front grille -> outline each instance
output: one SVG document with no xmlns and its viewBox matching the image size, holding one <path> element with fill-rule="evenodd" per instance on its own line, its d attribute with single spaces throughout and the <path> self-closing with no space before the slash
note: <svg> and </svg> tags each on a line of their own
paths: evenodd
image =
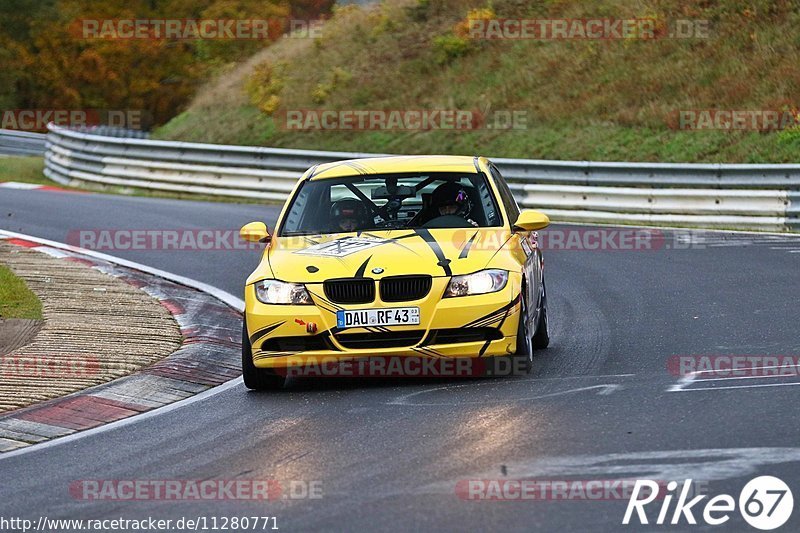
<svg viewBox="0 0 800 533">
<path fill-rule="evenodd" d="M 431 291 L 432 281 L 431 276 L 393 276 L 381 279 L 380 284 L 380 290 L 381 300 L 385 302 L 395 302 L 417 300 L 424 298 Z"/>
<path fill-rule="evenodd" d="M 499 328 L 483 327 L 481 328 L 460 328 L 432 330 L 430 334 L 425 341 L 424 345 L 465 343 L 470 342 L 482 342 L 501 339 L 503 335 Z"/>
<path fill-rule="evenodd" d="M 332 350 L 337 349 L 325 338 L 326 335 L 317 334 L 319 335 L 294 336 L 270 338 L 264 341 L 261 346 L 262 351 L 283 352 L 298 352 L 309 351 Z"/>
<path fill-rule="evenodd" d="M 369 303 L 375 300 L 375 284 L 372 279 L 362 278 L 343 278 L 324 281 L 323 286 L 326 297 L 332 302 L 343 304 L 356 304 Z"/>
<path fill-rule="evenodd" d="M 378 333 L 362 333 L 338 334 L 334 337 L 344 347 L 355 349 L 393 348 L 414 346 L 420 342 L 424 334 L 424 330 L 418 330 L 416 331 L 405 331 Z"/>
</svg>

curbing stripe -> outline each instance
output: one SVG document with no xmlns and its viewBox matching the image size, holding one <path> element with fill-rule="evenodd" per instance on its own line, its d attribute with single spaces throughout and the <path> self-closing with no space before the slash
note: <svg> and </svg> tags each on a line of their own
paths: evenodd
<svg viewBox="0 0 800 533">
<path fill-rule="evenodd" d="M 87 394 L 64 399 L 17 415 L 17 419 L 36 422 L 52 426 L 77 430 L 87 429 L 137 414 L 139 411 L 120 405 L 113 401 Z"/>
<path fill-rule="evenodd" d="M 89 191 L 72 190 L 61 187 L 49 185 L 35 184 L 16 182 L 0 182 L 0 188 L 7 188 L 21 190 L 38 190 L 56 192 L 74 193 L 85 194 Z"/>
<path fill-rule="evenodd" d="M 187 278 L 102 254 L 26 235 L 0 230 L 0 238 L 9 242 L 83 263 L 119 278 L 144 290 L 173 312 L 185 336 L 184 343 L 171 355 L 133 374 L 78 392 L 0 415 L 0 459 L 69 441 L 128 423 L 133 423 L 147 415 L 153 416 L 220 392 L 240 383 L 240 345 L 237 340 L 240 334 L 242 301 L 225 292 Z M 206 294 L 198 298 L 198 292 Z"/>
<path fill-rule="evenodd" d="M 0 229 L 0 238 L 6 236 L 11 239 L 15 238 L 62 250 L 74 252 L 79 254 L 143 272 L 204 292 L 222 301 L 240 313 L 244 311 L 244 303 L 241 299 L 208 284 L 145 265 L 99 252 L 88 250 L 54 241 Z"/>
<path fill-rule="evenodd" d="M 35 190 L 39 189 L 43 187 L 43 185 L 26 183 L 14 182 L 0 182 L 0 188 L 7 188 L 23 190 Z"/>
<path fill-rule="evenodd" d="M 29 420 L 21 419 L 9 419 L 0 421 L 0 428 L 10 431 L 48 438 L 53 438 L 69 434 L 74 433 L 74 430 L 65 428 L 58 427 Z"/>
</svg>

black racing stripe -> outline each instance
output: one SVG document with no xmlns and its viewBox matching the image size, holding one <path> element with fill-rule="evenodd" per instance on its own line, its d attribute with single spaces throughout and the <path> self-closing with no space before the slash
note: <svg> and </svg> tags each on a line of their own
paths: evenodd
<svg viewBox="0 0 800 533">
<path fill-rule="evenodd" d="M 369 173 L 369 169 L 367 167 L 353 161 L 344 161 L 343 164 L 355 170 L 360 174 L 367 174 Z"/>
<path fill-rule="evenodd" d="M 307 289 L 310 294 L 324 304 L 333 309 L 324 309 L 330 312 L 335 312 L 344 308 L 328 300 L 324 297 L 312 291 Z M 317 305 L 320 307 L 326 308 L 318 303 Z"/>
<path fill-rule="evenodd" d="M 428 229 L 424 228 L 414 229 L 415 233 L 421 237 L 429 246 L 440 261 L 436 264 L 442 268 L 446 276 L 452 276 L 452 271 L 449 266 L 450 260 L 446 258 L 439 244 L 433 237 Z"/>
<path fill-rule="evenodd" d="M 487 340 L 483 346 L 481 348 L 478 355 L 481 357 L 483 356 L 490 345 L 491 341 L 489 340 Z"/>
<path fill-rule="evenodd" d="M 502 312 L 512 308 L 518 303 L 520 298 L 520 293 L 515 298 L 508 303 L 494 311 L 462 326 L 463 327 L 474 327 L 474 324 L 476 324 L 492 318 Z"/>
<path fill-rule="evenodd" d="M 350 328 L 353 329 L 362 329 L 366 330 L 371 333 L 389 333 L 392 331 L 387 328 L 382 326 L 363 326 L 359 328 Z"/>
<path fill-rule="evenodd" d="M 475 239 L 478 234 L 477 230 L 468 241 L 465 246 L 461 251 L 460 256 L 459 254 L 459 259 L 462 259 L 467 258 L 468 254 L 473 243 Z"/>
<path fill-rule="evenodd" d="M 442 358 L 442 356 L 434 352 L 433 353 L 429 353 L 423 348 L 414 347 L 412 350 L 421 354 L 428 357 L 438 358 Z"/>
<path fill-rule="evenodd" d="M 498 248 L 491 257 L 487 263 L 488 264 L 492 261 L 499 251 L 503 249 L 503 248 L 513 236 L 513 234 L 506 239 L 502 245 L 498 247 Z"/>
<path fill-rule="evenodd" d="M 500 320 L 504 311 L 503 308 L 492 313 L 474 321 L 463 327 L 475 328 L 480 327 L 496 322 Z"/>
<path fill-rule="evenodd" d="M 440 358 L 445 358 L 449 357 L 429 347 L 419 347 L 418 350 L 422 351 L 422 352 L 430 354 Z"/>
<path fill-rule="evenodd" d="M 251 345 L 255 345 L 257 341 L 285 323 L 284 321 L 278 323 L 272 324 L 263 328 L 259 330 L 250 337 L 250 341 Z"/>
<path fill-rule="evenodd" d="M 345 164 L 345 162 L 341 161 L 332 164 L 325 169 L 325 171 L 328 171 Z M 309 177 L 309 179 L 317 175 L 319 164 L 314 167 L 314 169 L 312 173 Z"/>
<path fill-rule="evenodd" d="M 502 328 L 503 324 L 510 314 L 511 310 L 509 308 L 505 313 L 502 319 L 498 325 L 498 329 Z"/>
<path fill-rule="evenodd" d="M 363 278 L 368 264 L 372 257 L 372 255 L 370 255 L 359 267 L 355 274 L 354 278 Z"/>
<path fill-rule="evenodd" d="M 286 357 L 291 356 L 297 354 L 294 352 L 259 352 L 253 356 L 254 361 L 256 360 L 281 357 Z"/>
<path fill-rule="evenodd" d="M 337 310 L 328 306 L 324 301 L 322 302 L 316 302 L 315 304 L 317 307 L 330 313 L 336 314 Z M 322 298 L 312 292 L 310 292 L 311 295 L 320 298 Z"/>
<path fill-rule="evenodd" d="M 390 244 L 401 247 L 402 248 L 414 254 L 415 255 L 419 256 L 419 255 L 415 250 L 404 245 L 399 242 L 393 240 L 388 242 L 385 244 Z"/>
<path fill-rule="evenodd" d="M 469 328 L 476 328 L 487 327 L 491 325 L 500 321 L 503 317 L 502 312 L 501 314 L 497 314 L 490 317 L 479 322 L 474 324 L 470 324 Z"/>
<path fill-rule="evenodd" d="M 404 249 L 413 253 L 418 256 L 420 255 L 414 250 L 401 244 L 397 240 L 416 236 L 415 232 L 410 234 L 397 237 L 382 237 L 375 235 L 371 233 L 364 232 L 364 235 L 378 239 L 383 239 L 385 242 L 380 245 L 389 244 L 399 246 Z"/>
</svg>

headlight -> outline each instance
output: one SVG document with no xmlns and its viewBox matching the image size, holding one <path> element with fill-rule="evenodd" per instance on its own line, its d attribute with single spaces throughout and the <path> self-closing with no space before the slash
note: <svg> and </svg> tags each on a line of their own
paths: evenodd
<svg viewBox="0 0 800 533">
<path fill-rule="evenodd" d="M 508 279 L 508 272 L 503 270 L 495 269 L 490 269 L 477 272 L 472 274 L 456 276 L 452 277 L 443 297 L 454 297 L 490 293 L 500 291 L 506 286 Z"/>
<path fill-rule="evenodd" d="M 301 305 L 313 303 L 308 293 L 303 284 L 288 283 L 276 280 L 264 280 L 255 283 L 256 296 L 259 301 L 266 304 L 297 304 Z"/>
</svg>

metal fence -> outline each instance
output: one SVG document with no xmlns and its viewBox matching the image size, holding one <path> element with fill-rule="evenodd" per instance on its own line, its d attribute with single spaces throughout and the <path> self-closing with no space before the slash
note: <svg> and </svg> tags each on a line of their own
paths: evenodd
<svg viewBox="0 0 800 533">
<path fill-rule="evenodd" d="M 540 209 L 556 221 L 599 223 L 649 224 L 784 231 L 800 229 L 800 165 L 737 165 L 585 162 L 512 159 L 493 159 L 512 187 L 521 206 Z M 204 144 L 105 136 L 92 133 L 74 131 L 51 125 L 47 137 L 45 172 L 48 177 L 63 184 L 86 183 L 208 195 L 283 200 L 303 171 L 315 164 L 338 160 L 386 155 Z"/>
<path fill-rule="evenodd" d="M 36 133 L 21 131 L 4 129 L 0 129 L 0 154 L 5 155 L 43 155 L 45 151 L 46 135 L 41 133 Z"/>
</svg>

